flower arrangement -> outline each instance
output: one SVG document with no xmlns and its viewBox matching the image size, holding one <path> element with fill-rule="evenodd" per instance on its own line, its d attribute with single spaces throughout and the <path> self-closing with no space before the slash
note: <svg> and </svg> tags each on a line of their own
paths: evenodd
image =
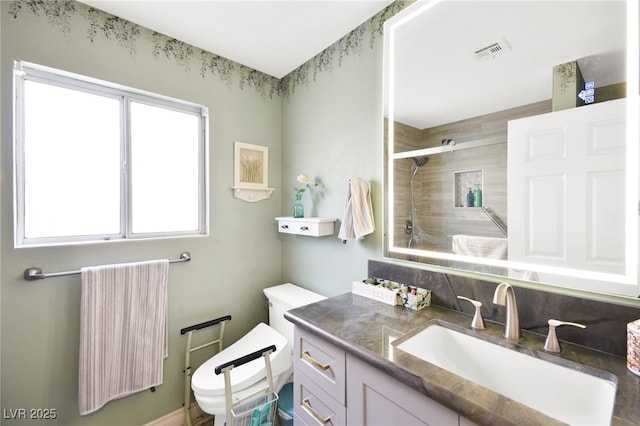
<svg viewBox="0 0 640 426">
<path fill-rule="evenodd" d="M 307 189 L 311 190 L 314 186 L 315 187 L 319 185 L 315 182 L 313 185 L 309 184 L 309 179 L 308 175 L 304 174 L 297 175 L 297 181 L 305 185 L 301 187 L 294 187 L 295 193 L 295 202 L 293 208 L 293 218 L 300 218 L 304 217 L 304 207 L 301 201 L 302 196 Z"/>
<path fill-rule="evenodd" d="M 305 174 L 301 174 L 297 176 L 297 181 L 304 184 L 304 186 L 300 188 L 295 186 L 296 198 L 299 200 L 307 189 L 311 190 L 314 187 L 318 186 L 318 184 L 314 182 L 313 186 L 309 184 L 309 176 Z"/>
</svg>

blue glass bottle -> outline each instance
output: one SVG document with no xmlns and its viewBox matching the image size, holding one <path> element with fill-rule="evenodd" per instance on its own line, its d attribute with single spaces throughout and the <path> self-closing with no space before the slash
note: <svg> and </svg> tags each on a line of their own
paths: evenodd
<svg viewBox="0 0 640 426">
<path fill-rule="evenodd" d="M 471 188 L 468 188 L 467 199 L 467 207 L 474 207 L 474 195 L 472 192 Z"/>
</svg>

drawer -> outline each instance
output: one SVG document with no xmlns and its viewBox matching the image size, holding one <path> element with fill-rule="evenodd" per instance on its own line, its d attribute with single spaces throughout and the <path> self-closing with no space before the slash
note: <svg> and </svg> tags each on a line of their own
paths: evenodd
<svg viewBox="0 0 640 426">
<path fill-rule="evenodd" d="M 346 423 L 346 408 L 311 379 L 297 369 L 294 369 L 294 411 L 295 419 L 307 426 L 344 426 Z"/>
<path fill-rule="evenodd" d="M 277 217 L 278 225 L 278 231 L 281 233 L 304 235 L 317 237 L 330 235 L 334 234 L 335 219 L 329 219 L 313 217 L 309 218 Z"/>
<path fill-rule="evenodd" d="M 298 415 L 294 415 L 294 426 L 308 426 Z"/>
<path fill-rule="evenodd" d="M 320 338 L 295 326 L 294 339 L 294 367 L 317 384 L 317 385 L 343 405 L 345 405 L 345 380 L 346 356 L 344 351 L 334 346 Z"/>
</svg>

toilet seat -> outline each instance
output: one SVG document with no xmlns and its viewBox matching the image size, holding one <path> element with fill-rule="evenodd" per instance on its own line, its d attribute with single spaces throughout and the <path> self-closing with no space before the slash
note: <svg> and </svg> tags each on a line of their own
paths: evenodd
<svg viewBox="0 0 640 426">
<path fill-rule="evenodd" d="M 197 368 L 192 377 L 191 386 L 196 396 L 211 397 L 225 395 L 224 374 L 216 375 L 214 371 L 215 367 L 261 349 L 272 344 L 276 346 L 276 351 L 270 354 L 271 367 L 273 376 L 279 375 L 292 367 L 291 351 L 287 339 L 275 330 L 264 323 L 260 323 L 239 340 L 211 358 Z M 230 376 L 232 389 L 234 394 L 263 380 L 266 375 L 264 359 L 260 358 L 232 370 Z"/>
</svg>

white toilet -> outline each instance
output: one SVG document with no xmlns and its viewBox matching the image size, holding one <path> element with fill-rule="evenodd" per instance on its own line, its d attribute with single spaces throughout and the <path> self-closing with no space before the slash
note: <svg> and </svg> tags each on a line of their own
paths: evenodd
<svg viewBox="0 0 640 426">
<path fill-rule="evenodd" d="M 325 297 L 292 284 L 288 283 L 264 289 L 269 305 L 269 325 L 261 323 L 236 342 L 211 358 L 197 368 L 192 377 L 191 384 L 197 404 L 204 412 L 215 415 L 215 425 L 224 425 L 226 412 L 224 374 L 216 375 L 214 371 L 216 366 L 259 350 L 272 344 L 276 345 L 276 351 L 270 354 L 270 358 L 274 389 L 277 391 L 292 378 L 293 325 L 283 317 L 285 311 L 325 299 Z M 249 363 L 233 369 L 230 375 L 234 401 L 254 394 L 267 386 L 264 359 L 260 358 Z"/>
</svg>

